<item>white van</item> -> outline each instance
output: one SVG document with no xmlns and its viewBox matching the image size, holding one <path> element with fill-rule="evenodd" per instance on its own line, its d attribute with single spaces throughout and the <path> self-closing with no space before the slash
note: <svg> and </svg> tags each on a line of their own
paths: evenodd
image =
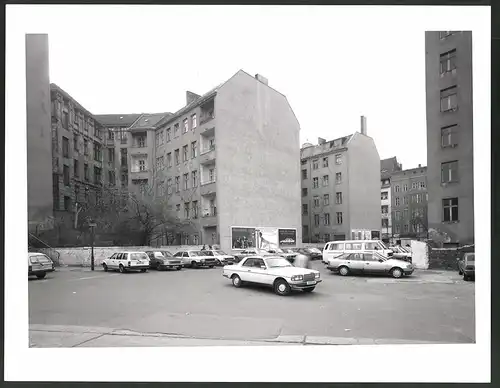
<svg viewBox="0 0 500 388">
<path fill-rule="evenodd" d="M 346 241 L 333 241 L 326 243 L 324 249 L 323 248 L 322 260 L 324 264 L 328 264 L 328 260 L 345 253 L 376 252 L 385 256 L 389 257 L 393 255 L 393 251 L 386 246 L 379 240 L 348 240 Z"/>
</svg>

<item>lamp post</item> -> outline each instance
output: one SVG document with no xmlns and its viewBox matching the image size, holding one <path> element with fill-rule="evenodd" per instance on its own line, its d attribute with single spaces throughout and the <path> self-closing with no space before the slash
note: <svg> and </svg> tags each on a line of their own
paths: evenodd
<svg viewBox="0 0 500 388">
<path fill-rule="evenodd" d="M 88 226 L 89 226 L 91 233 L 91 271 L 94 271 L 94 266 L 95 262 L 94 257 L 94 229 L 97 225 L 96 224 L 93 220 L 89 220 Z"/>
</svg>

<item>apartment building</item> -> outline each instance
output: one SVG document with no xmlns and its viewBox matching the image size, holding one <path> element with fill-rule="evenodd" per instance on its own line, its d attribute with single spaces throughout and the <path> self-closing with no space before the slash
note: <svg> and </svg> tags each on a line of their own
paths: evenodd
<svg viewBox="0 0 500 388">
<path fill-rule="evenodd" d="M 381 160 L 380 166 L 381 174 L 381 217 L 382 239 L 384 242 L 389 243 L 393 234 L 392 223 L 392 197 L 391 182 L 392 174 L 402 170 L 402 165 L 398 162 L 396 157 Z"/>
<path fill-rule="evenodd" d="M 374 140 L 367 135 L 365 117 L 361 119 L 361 131 L 350 135 L 327 142 L 320 138 L 317 145 L 307 143 L 302 146 L 301 158 L 302 234 L 304 243 L 316 243 L 337 240 L 372 238 L 380 238 L 381 225 L 380 216 L 380 159 Z"/>
<path fill-rule="evenodd" d="M 241 70 L 227 81 L 203 95 L 187 92 L 186 106 L 169 116 L 162 119 L 156 126 L 154 153 L 154 165 L 158 166 L 155 181 L 158 195 L 167 197 L 170 206 L 181 220 L 189 221 L 190 228 L 161 242 L 171 244 L 219 244 L 223 250 L 229 251 L 247 246 L 255 246 L 264 240 L 283 246 L 287 244 L 294 247 L 301 238 L 300 194 L 299 139 L 299 124 L 285 96 L 268 85 L 267 79 L 260 75 L 252 76 Z"/>
<path fill-rule="evenodd" d="M 428 220 L 427 203 L 428 199 L 427 188 L 427 168 L 420 165 L 416 168 L 393 172 L 391 177 L 392 217 L 392 237 L 397 238 L 410 238 L 423 239 L 427 238 Z"/>
<path fill-rule="evenodd" d="M 58 211 L 74 212 L 76 203 L 82 204 L 97 201 L 102 192 L 103 183 L 111 183 L 106 181 L 108 166 L 103 157 L 104 151 L 104 129 L 101 123 L 95 119 L 93 115 L 82 106 L 64 90 L 55 84 L 50 84 L 52 135 L 52 160 L 53 210 Z"/>
<path fill-rule="evenodd" d="M 52 140 L 50 109 L 50 92 L 48 38 L 48 34 L 26 34 L 26 67 L 27 131 L 27 183 L 28 205 L 28 223 L 29 231 L 37 232 L 46 229 L 50 229 L 54 226 L 51 220 L 53 216 L 52 183 L 52 159 L 51 154 Z"/>
<path fill-rule="evenodd" d="M 429 233 L 443 243 L 457 245 L 474 243 L 474 199 L 473 154 L 472 39 L 472 31 L 433 31 L 425 33 L 426 61 L 426 100 L 427 122 L 427 172 L 429 200 L 428 204 Z"/>
</svg>

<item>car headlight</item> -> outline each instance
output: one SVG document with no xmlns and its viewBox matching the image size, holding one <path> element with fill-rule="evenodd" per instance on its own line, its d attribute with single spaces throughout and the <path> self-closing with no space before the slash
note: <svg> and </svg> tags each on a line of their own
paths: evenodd
<svg viewBox="0 0 500 388">
<path fill-rule="evenodd" d="M 315 274 L 315 278 L 320 278 L 320 273 L 319 272 Z"/>
<path fill-rule="evenodd" d="M 292 282 L 293 281 L 296 281 L 303 280 L 303 275 L 295 275 L 291 277 Z"/>
</svg>

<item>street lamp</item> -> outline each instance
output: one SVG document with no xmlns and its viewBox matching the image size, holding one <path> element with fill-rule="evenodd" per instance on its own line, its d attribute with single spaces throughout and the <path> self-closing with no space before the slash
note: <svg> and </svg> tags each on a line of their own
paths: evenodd
<svg viewBox="0 0 500 388">
<path fill-rule="evenodd" d="M 89 220 L 88 225 L 90 229 L 91 233 L 91 271 L 94 271 L 94 228 L 98 225 L 92 220 L 93 219 Z"/>
</svg>

